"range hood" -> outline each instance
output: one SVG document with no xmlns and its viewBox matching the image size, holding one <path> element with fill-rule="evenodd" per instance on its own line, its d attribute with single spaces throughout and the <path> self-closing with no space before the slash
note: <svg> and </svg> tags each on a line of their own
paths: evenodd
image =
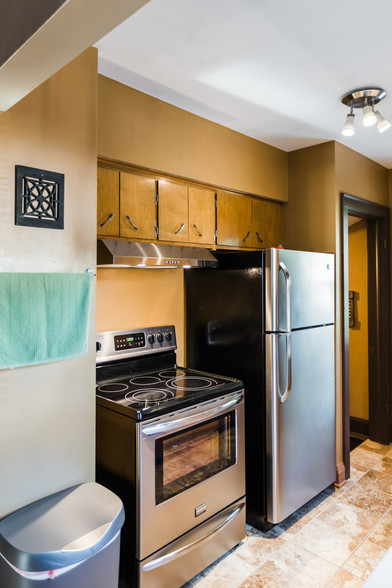
<svg viewBox="0 0 392 588">
<path fill-rule="evenodd" d="M 216 267 L 218 262 L 207 249 L 201 248 L 183 246 L 121 241 L 111 240 L 98 240 L 97 245 L 97 267 L 152 268 L 165 268 Z"/>
</svg>

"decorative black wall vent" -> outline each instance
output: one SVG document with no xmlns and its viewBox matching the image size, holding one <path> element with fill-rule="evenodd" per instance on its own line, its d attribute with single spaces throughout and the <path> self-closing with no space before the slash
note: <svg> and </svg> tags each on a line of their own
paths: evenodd
<svg viewBox="0 0 392 588">
<path fill-rule="evenodd" d="M 64 229 L 64 174 L 57 173 L 24 166 L 16 165 L 15 168 L 16 175 L 15 180 L 15 224 L 34 227 L 60 229 Z"/>
</svg>

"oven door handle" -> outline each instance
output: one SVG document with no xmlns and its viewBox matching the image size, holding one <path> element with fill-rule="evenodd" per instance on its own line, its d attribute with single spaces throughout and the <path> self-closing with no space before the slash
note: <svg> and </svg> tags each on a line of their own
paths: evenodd
<svg viewBox="0 0 392 588">
<path fill-rule="evenodd" d="M 166 421 L 144 426 L 143 426 L 141 431 L 143 436 L 148 436 L 148 437 L 159 434 L 170 432 L 176 429 L 184 428 L 203 421 L 225 412 L 229 409 L 243 402 L 243 394 L 240 394 L 233 399 L 224 401 L 217 406 L 209 410 L 201 409 L 201 411 L 170 421 Z"/>
<path fill-rule="evenodd" d="M 220 532 L 235 519 L 245 506 L 245 501 L 240 504 L 237 504 L 225 518 L 210 531 L 204 535 L 188 542 L 184 545 L 180 544 L 184 542 L 184 539 L 179 539 L 177 543 L 178 547 L 159 557 L 143 565 L 142 568 L 143 572 L 149 571 L 167 564 L 168 563 L 194 549 L 199 547 L 206 542 L 212 539 L 216 534 Z"/>
</svg>

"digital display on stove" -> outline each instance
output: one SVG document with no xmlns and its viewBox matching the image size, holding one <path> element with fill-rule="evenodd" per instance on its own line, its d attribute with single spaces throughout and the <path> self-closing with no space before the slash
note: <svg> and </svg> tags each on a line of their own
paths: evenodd
<svg viewBox="0 0 392 588">
<path fill-rule="evenodd" d="M 143 332 L 140 333 L 124 335 L 114 337 L 115 350 L 119 351 L 132 348 L 144 347 L 146 343 L 145 342 L 145 337 Z"/>
</svg>

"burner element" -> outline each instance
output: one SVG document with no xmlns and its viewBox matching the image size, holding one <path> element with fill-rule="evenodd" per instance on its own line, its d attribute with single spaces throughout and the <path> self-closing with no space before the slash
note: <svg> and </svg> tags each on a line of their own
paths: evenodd
<svg viewBox="0 0 392 588">
<path fill-rule="evenodd" d="M 143 376 L 139 376 L 133 377 L 130 379 L 130 383 L 134 385 L 149 386 L 156 384 L 161 382 L 162 381 L 158 377 L 150 375 L 147 375 Z"/>
<path fill-rule="evenodd" d="M 145 389 L 141 390 L 138 390 L 132 393 L 127 393 L 124 398 L 129 401 L 131 406 L 138 407 L 144 407 L 153 406 L 161 403 L 173 397 L 173 392 L 169 390 L 153 389 Z"/>
<path fill-rule="evenodd" d="M 166 379 L 177 379 L 177 378 L 185 376 L 185 371 L 182 369 L 176 368 L 172 368 L 174 369 L 168 369 L 163 371 L 159 373 L 159 376 Z"/>
<path fill-rule="evenodd" d="M 199 376 L 185 376 L 168 381 L 167 385 L 175 389 L 182 390 L 201 390 L 217 385 L 217 381 L 213 379 Z"/>
<path fill-rule="evenodd" d="M 110 383 L 106 384 L 103 384 L 98 387 L 98 391 L 108 393 L 114 393 L 125 392 L 129 388 L 127 384 L 119 383 Z"/>
</svg>

